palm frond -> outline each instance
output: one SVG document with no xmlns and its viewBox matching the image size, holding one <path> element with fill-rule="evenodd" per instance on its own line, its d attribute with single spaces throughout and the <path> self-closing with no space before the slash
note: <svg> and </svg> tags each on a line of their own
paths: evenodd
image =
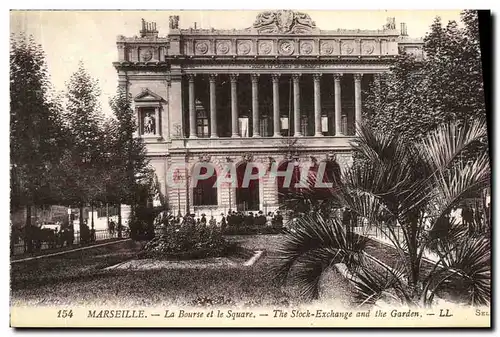
<svg viewBox="0 0 500 337">
<path fill-rule="evenodd" d="M 347 231 L 338 218 L 329 218 L 325 220 L 320 213 L 299 217 L 294 224 L 293 228 L 283 235 L 282 241 L 273 262 L 271 270 L 274 280 L 281 284 L 287 280 L 299 286 L 303 295 L 307 297 L 317 296 L 319 278 L 327 266 L 337 263 L 345 263 L 350 267 L 358 263 L 361 259 L 361 254 L 366 244 L 366 238 Z"/>
<path fill-rule="evenodd" d="M 445 172 L 440 172 L 436 174 L 434 187 L 429 196 L 429 204 L 433 206 L 431 214 L 436 221 L 441 218 L 444 214 L 448 213 L 453 206 L 457 206 L 462 201 L 475 196 L 479 192 L 490 185 L 491 177 L 491 173 L 488 154 L 484 153 L 482 155 L 474 159 L 469 163 L 462 167 L 455 166 L 450 168 Z"/>
<path fill-rule="evenodd" d="M 489 240 L 481 237 L 465 237 L 459 244 L 449 245 L 447 252 L 442 260 L 440 272 L 436 274 L 431 282 L 436 282 L 431 293 L 436 293 L 440 291 L 446 290 L 459 295 L 471 305 L 488 305 L 491 301 L 491 248 Z M 439 278 L 438 282 L 434 281 Z"/>
<path fill-rule="evenodd" d="M 404 272 L 400 269 L 394 270 L 387 266 L 379 263 L 375 264 L 371 263 L 366 265 L 350 279 L 350 280 L 354 287 L 354 300 L 359 306 L 370 305 L 374 305 L 378 300 L 388 296 L 391 298 L 398 298 L 400 302 L 400 298 L 405 298 L 408 296 L 400 296 L 404 291 L 400 280 Z"/>
<path fill-rule="evenodd" d="M 485 120 L 477 120 L 461 125 L 457 121 L 442 125 L 428 135 L 418 147 L 424 160 L 435 170 L 442 171 L 449 167 L 454 160 L 470 146 L 487 136 L 487 129 Z"/>
<path fill-rule="evenodd" d="M 376 163 L 387 161 L 393 161 L 403 163 L 406 161 L 409 149 L 405 142 L 400 140 L 398 135 L 394 135 L 386 133 L 375 132 L 365 123 L 361 123 L 359 126 L 359 135 L 353 143 L 355 151 L 359 153 L 361 157 L 371 162 Z"/>
</svg>

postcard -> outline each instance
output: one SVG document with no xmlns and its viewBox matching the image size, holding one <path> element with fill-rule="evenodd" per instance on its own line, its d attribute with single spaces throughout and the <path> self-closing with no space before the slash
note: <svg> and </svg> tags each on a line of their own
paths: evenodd
<svg viewBox="0 0 500 337">
<path fill-rule="evenodd" d="M 491 327 L 491 176 L 483 63 L 484 38 L 491 15 L 488 11 L 458 10 L 300 11 L 283 9 L 256 11 L 10 11 L 10 312 L 13 327 Z"/>
</svg>

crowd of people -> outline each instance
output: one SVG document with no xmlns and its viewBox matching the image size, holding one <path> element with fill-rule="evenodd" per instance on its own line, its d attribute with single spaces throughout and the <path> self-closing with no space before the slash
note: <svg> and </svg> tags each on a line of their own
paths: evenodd
<svg viewBox="0 0 500 337">
<path fill-rule="evenodd" d="M 192 214 L 187 214 L 183 216 L 179 214 L 175 215 L 167 212 L 168 222 L 174 224 L 181 224 L 192 221 L 198 225 L 213 226 L 220 227 L 223 231 L 227 228 L 254 227 L 268 227 L 281 228 L 283 225 L 283 217 L 280 211 L 272 212 L 268 212 L 266 216 L 263 211 L 253 212 L 246 212 L 229 210 L 226 214 L 221 213 L 217 220 L 212 214 L 209 218 L 203 213 L 199 216 Z"/>
</svg>

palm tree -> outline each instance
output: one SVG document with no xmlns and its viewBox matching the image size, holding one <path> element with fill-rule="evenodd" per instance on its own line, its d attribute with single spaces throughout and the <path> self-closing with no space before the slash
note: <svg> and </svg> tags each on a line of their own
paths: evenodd
<svg viewBox="0 0 500 337">
<path fill-rule="evenodd" d="M 487 304 L 490 300 L 490 241 L 488 236 L 470 234 L 461 224 L 450 221 L 447 214 L 465 200 L 475 197 L 490 184 L 489 156 L 486 150 L 475 153 L 468 152 L 469 162 L 459 165 L 461 154 L 468 151 L 487 136 L 486 124 L 482 120 L 461 126 L 455 122 L 439 127 L 418 143 L 408 143 L 398 135 L 376 133 L 365 125 L 360 125 L 360 136 L 353 144 L 356 161 L 352 168 L 343 174 L 341 184 L 335 192 L 335 200 L 365 220 L 369 227 L 375 227 L 386 235 L 394 247 L 398 262 L 391 267 L 364 253 L 366 242 L 350 232 L 350 228 L 342 225 L 337 213 L 316 211 L 316 216 L 300 219 L 295 227 L 295 232 L 287 233 L 275 268 L 277 280 L 289 279 L 296 282 L 310 298 L 317 295 L 318 280 L 326 266 L 340 262 L 349 261 L 353 283 L 359 304 L 372 304 L 380 299 L 388 296 L 410 305 L 430 305 L 436 295 L 446 292 L 461 296 L 460 300 L 473 304 Z M 439 257 L 430 270 L 422 268 L 424 255 L 431 246 Z M 447 220 L 449 224 L 444 235 L 432 236 L 426 229 L 426 222 L 433 230 Z M 305 198 L 303 190 L 300 198 Z"/>
</svg>

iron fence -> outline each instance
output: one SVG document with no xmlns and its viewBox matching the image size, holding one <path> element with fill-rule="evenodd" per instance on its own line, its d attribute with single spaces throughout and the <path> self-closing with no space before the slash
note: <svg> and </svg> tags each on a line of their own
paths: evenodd
<svg viewBox="0 0 500 337">
<path fill-rule="evenodd" d="M 116 230 L 112 232 L 108 230 L 95 230 L 85 242 L 82 242 L 80 232 L 74 232 L 73 238 L 67 236 L 63 238 L 61 235 L 55 234 L 53 238 L 49 241 L 33 239 L 33 252 L 56 250 L 63 248 L 61 247 L 74 246 L 74 247 L 92 244 L 96 242 L 115 239 L 119 238 L 118 232 Z M 21 255 L 27 253 L 28 249 L 28 243 L 21 238 L 18 238 L 15 242 L 11 243 L 11 255 Z M 128 238 L 129 234 L 128 229 L 121 232 L 121 238 Z"/>
</svg>

